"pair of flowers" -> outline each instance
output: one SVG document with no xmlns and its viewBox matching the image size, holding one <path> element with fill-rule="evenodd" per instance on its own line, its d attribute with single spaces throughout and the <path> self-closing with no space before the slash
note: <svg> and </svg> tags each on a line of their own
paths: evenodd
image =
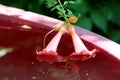
<svg viewBox="0 0 120 80">
<path fill-rule="evenodd" d="M 95 54 L 97 50 L 95 49 L 94 49 L 91 51 L 88 50 L 82 41 L 77 34 L 74 28 L 71 24 L 67 25 L 63 23 L 60 23 L 55 26 L 55 30 L 59 31 L 58 32 L 52 39 L 45 48 L 41 51 L 36 52 L 37 56 L 38 54 L 37 58 L 39 61 L 43 61 L 47 62 L 51 64 L 55 62 L 65 62 L 70 60 L 71 61 L 75 61 L 82 60 L 82 61 L 92 58 L 90 57 L 95 57 Z M 67 57 L 59 56 L 57 52 L 57 48 L 59 43 L 62 36 L 65 32 L 66 30 L 66 26 L 67 26 L 69 34 L 71 35 L 74 47 L 74 52 L 68 56 Z"/>
</svg>

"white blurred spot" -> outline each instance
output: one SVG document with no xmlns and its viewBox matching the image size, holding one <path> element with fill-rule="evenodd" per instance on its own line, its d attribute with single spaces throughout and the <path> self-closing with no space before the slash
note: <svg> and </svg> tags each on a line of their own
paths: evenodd
<svg viewBox="0 0 120 80">
<path fill-rule="evenodd" d="M 13 50 L 13 48 L 0 48 L 0 57 L 2 57 L 6 55 L 8 53 L 12 52 Z"/>
<path fill-rule="evenodd" d="M 32 27 L 27 25 L 26 25 L 19 26 L 23 29 L 32 29 Z"/>
</svg>

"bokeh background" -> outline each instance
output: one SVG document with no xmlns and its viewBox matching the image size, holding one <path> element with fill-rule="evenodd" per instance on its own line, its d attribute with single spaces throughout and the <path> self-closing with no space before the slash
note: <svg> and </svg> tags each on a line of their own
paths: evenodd
<svg viewBox="0 0 120 80">
<path fill-rule="evenodd" d="M 80 17 L 78 22 L 75 24 L 77 25 L 84 28 L 92 31 L 96 33 L 106 37 L 118 43 L 120 43 L 120 0 L 70 0 L 75 2 L 70 4 L 69 3 L 68 8 L 72 10 L 76 15 L 81 14 L 82 17 Z M 58 18 L 56 12 L 56 11 L 51 12 L 50 9 L 47 8 L 45 2 L 45 0 L 0 0 L 0 4 L 4 4 L 5 5 L 14 7 L 23 9 L 29 11 L 35 12 L 41 14 L 56 18 Z M 62 2 L 65 0 L 61 0 Z"/>
</svg>

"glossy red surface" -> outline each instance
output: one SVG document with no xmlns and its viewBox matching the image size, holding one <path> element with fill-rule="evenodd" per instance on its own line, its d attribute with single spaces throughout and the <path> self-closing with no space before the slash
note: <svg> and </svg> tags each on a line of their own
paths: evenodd
<svg viewBox="0 0 120 80">
<path fill-rule="evenodd" d="M 8 53 L 0 58 L 0 80 L 120 80 L 120 58 L 118 53 L 120 53 L 119 50 L 119 45 L 107 39 L 95 34 L 83 29 L 76 27 L 77 32 L 86 45 L 90 50 L 95 48 L 95 49 L 99 50 L 99 53 L 97 53 L 96 57 L 85 61 L 79 61 L 71 63 L 68 66 L 67 63 L 57 63 L 49 64 L 44 62 L 40 62 L 36 59 L 37 55 L 35 54 L 37 49 L 38 50 L 42 50 L 43 46 L 43 38 L 45 35 L 52 27 L 59 20 L 56 20 L 40 15 L 32 13 L 29 13 L 30 16 L 26 15 L 27 16 L 23 15 L 26 13 L 27 15 L 27 12 L 22 11 L 22 14 L 18 13 L 14 13 L 14 8 L 10 13 L 11 8 L 3 6 L 1 7 L 0 5 L 0 8 L 3 12 L 0 12 L 0 47 L 7 48 L 12 48 L 13 50 L 12 52 Z M 74 51 L 73 48 L 71 37 L 66 33 L 62 38 L 62 40 L 61 40 L 58 48 L 58 52 L 62 55 L 68 55 L 72 53 Z M 56 33 L 57 32 L 54 32 L 48 36 L 46 40 L 47 44 L 51 39 Z M 24 25 L 28 25 L 32 28 L 26 28 L 22 26 Z M 9 11 L 5 11 L 9 13 L 5 13 L 4 14 L 4 9 Z M 20 16 L 22 17 L 16 17 L 15 14 Z M 38 17 L 34 17 L 35 14 L 35 16 L 40 16 Z M 107 44 L 109 45 L 104 45 Z M 109 46 L 112 45 L 114 46 Z"/>
</svg>

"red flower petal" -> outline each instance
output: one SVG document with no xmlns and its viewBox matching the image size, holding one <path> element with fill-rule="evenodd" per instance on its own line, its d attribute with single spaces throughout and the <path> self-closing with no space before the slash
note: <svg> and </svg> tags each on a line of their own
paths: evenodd
<svg viewBox="0 0 120 80">
<path fill-rule="evenodd" d="M 97 50 L 95 49 L 91 51 L 84 50 L 78 53 L 74 52 L 69 56 L 69 59 L 74 61 L 78 61 L 79 60 L 84 61 L 88 59 L 93 58 L 97 55 L 95 54 Z M 90 54 L 91 54 L 91 55 L 90 56 Z"/>
<path fill-rule="evenodd" d="M 42 50 L 44 51 L 41 51 L 37 52 L 37 56 L 38 54 L 37 58 L 39 61 L 43 61 L 47 62 L 51 64 L 57 61 L 57 52 L 52 51 L 52 50 L 48 52 L 44 49 Z"/>
</svg>

